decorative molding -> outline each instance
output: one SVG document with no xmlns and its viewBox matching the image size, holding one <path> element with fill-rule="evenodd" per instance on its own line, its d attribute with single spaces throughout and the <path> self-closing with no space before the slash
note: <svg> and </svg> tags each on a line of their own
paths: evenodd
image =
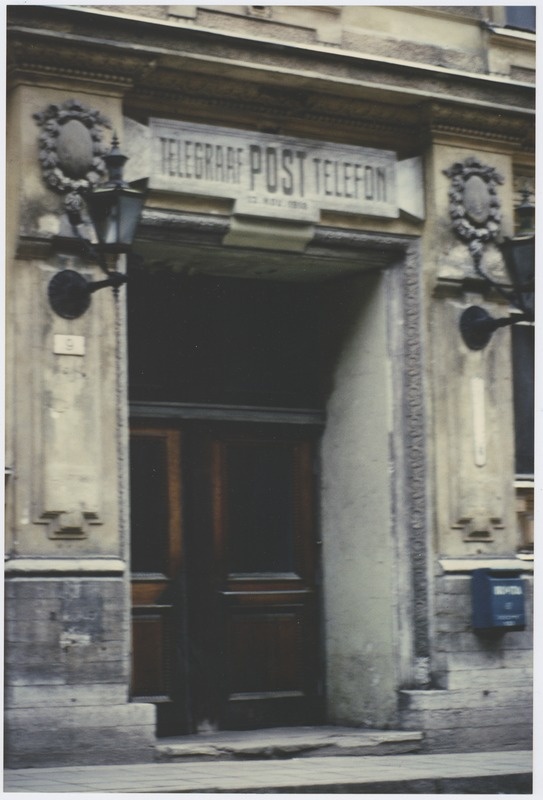
<svg viewBox="0 0 543 800">
<path fill-rule="evenodd" d="M 113 54 L 102 47 L 90 48 L 84 42 L 73 42 L 71 37 L 60 34 L 60 42 L 55 33 L 25 29 L 10 39 L 7 69 L 7 78 L 30 77 L 34 81 L 39 74 L 47 76 L 107 86 L 109 90 L 124 92 L 155 67 L 155 60 L 125 51 L 119 54 Z"/>
<path fill-rule="evenodd" d="M 264 407 L 249 407 L 210 405 L 192 405 L 184 403 L 136 401 L 131 401 L 130 406 L 130 414 L 132 419 L 171 419 L 175 420 L 186 419 L 225 421 L 246 421 L 304 425 L 314 425 L 321 426 L 325 424 L 325 411 L 310 409 L 272 409 Z"/>
<path fill-rule="evenodd" d="M 173 212 L 160 209 L 144 208 L 138 230 L 138 237 L 144 239 L 158 239 L 162 241 L 178 243 L 180 235 L 185 240 L 220 245 L 224 236 L 228 233 L 230 225 L 230 217 L 182 212 Z"/>
<path fill-rule="evenodd" d="M 32 475 L 32 517 L 36 524 L 45 526 L 48 539 L 84 539 L 90 537 L 90 526 L 103 525 L 103 509 L 104 453 L 100 434 L 103 411 L 100 383 L 94 377 L 103 373 L 103 362 L 99 349 L 94 343 L 99 342 L 102 322 L 98 309 L 70 323 L 71 333 L 84 337 L 87 344 L 84 357 L 54 354 L 54 334 L 67 331 L 61 319 L 54 316 L 47 301 L 47 287 L 54 270 L 47 265 L 40 265 L 36 279 L 36 293 L 32 299 L 35 321 L 32 330 L 34 352 L 41 354 L 33 374 L 34 387 L 29 387 L 33 398 L 33 460 L 42 467 Z M 95 276 L 90 269 L 81 274 L 90 280 Z M 35 296 L 39 296 L 39 306 L 35 305 Z"/>
<path fill-rule="evenodd" d="M 259 122 L 259 129 L 263 132 L 282 133 L 287 122 L 302 122 L 306 125 L 325 126 L 337 131 L 338 125 L 347 130 L 358 132 L 359 136 L 393 139 L 398 136 L 398 127 L 416 137 L 419 123 L 419 109 L 407 106 L 400 108 L 389 104 L 364 101 L 357 98 L 326 95 L 299 89 L 264 85 L 260 83 L 240 82 L 218 77 L 211 81 L 208 76 L 192 74 L 179 75 L 175 74 L 163 75 L 157 74 L 152 87 L 140 86 L 135 101 L 140 108 L 169 108 L 182 103 L 185 113 L 195 115 L 212 114 L 215 120 L 220 112 L 225 115 L 254 116 Z"/>
<path fill-rule="evenodd" d="M 473 138 L 491 141 L 498 141 L 517 148 L 533 148 L 535 139 L 535 113 L 530 114 L 528 118 L 511 113 L 505 113 L 489 108 L 482 109 L 474 108 L 463 108 L 457 105 L 438 102 L 433 102 L 427 107 L 426 123 L 433 135 L 441 133 L 449 134 L 457 138 Z"/>
<path fill-rule="evenodd" d="M 500 204 L 496 189 L 497 185 L 503 184 L 504 179 L 494 168 L 483 164 L 476 157 L 470 157 L 461 162 L 457 162 L 443 172 L 451 181 L 451 187 L 449 191 L 449 211 L 454 231 L 460 239 L 467 243 L 470 252 L 475 261 L 480 261 L 484 244 L 494 241 L 499 233 L 501 217 Z"/>
<path fill-rule="evenodd" d="M 92 512 L 83 512 L 80 510 L 74 510 L 70 511 L 45 511 L 38 521 L 47 524 L 47 534 L 50 539 L 83 539 L 89 537 L 89 523 L 97 523 L 98 517 L 96 513 Z"/>
<path fill-rule="evenodd" d="M 481 515 L 474 517 L 465 517 L 459 518 L 456 522 L 451 524 L 451 529 L 459 531 L 464 542 L 473 542 L 490 543 L 496 541 L 495 531 L 503 531 L 505 527 L 500 519 L 487 518 Z"/>
<path fill-rule="evenodd" d="M 5 567 L 6 575 L 15 576 L 60 575 L 64 577 L 72 575 L 98 576 L 111 575 L 122 575 L 126 570 L 126 565 L 122 560 L 114 558 L 38 558 L 10 558 L 6 560 Z"/>
<path fill-rule="evenodd" d="M 421 319 L 421 259 L 419 242 L 411 242 L 406 250 L 403 270 L 404 334 L 404 381 L 405 403 L 403 431 L 406 463 L 405 470 L 407 513 L 412 576 L 414 645 L 416 663 L 420 666 L 426 664 L 430 655 L 429 608 L 427 497 L 428 488 L 427 481 L 426 448 L 427 434 L 424 401 L 426 394 L 421 388 L 424 383 Z M 423 686 L 428 682 L 427 670 L 420 669 L 418 673 Z"/>
<path fill-rule="evenodd" d="M 514 552 L 518 546 L 511 470 L 514 463 L 510 352 L 506 345 L 508 340 L 492 342 L 485 351 L 471 351 L 464 345 L 458 332 L 458 318 L 469 302 L 466 298 L 445 297 L 431 307 L 432 323 L 456 334 L 456 340 L 449 337 L 435 337 L 432 343 L 434 362 L 439 365 L 434 387 L 436 491 L 435 495 L 440 551 L 454 557 Z M 485 301 L 485 309 L 493 316 L 500 316 L 495 304 Z"/>
<path fill-rule="evenodd" d="M 513 204 L 515 208 L 522 203 L 526 192 L 528 192 L 528 198 L 530 201 L 533 196 L 535 202 L 536 179 L 533 171 L 529 170 L 522 172 L 519 170 L 514 172 L 513 179 L 513 187 L 514 197 Z"/>
<path fill-rule="evenodd" d="M 396 141 L 420 141 L 429 134 L 502 142 L 514 149 L 528 151 L 534 144 L 534 88 L 511 80 L 382 58 L 339 50 L 272 40 L 257 43 L 262 55 L 255 57 L 255 42 L 238 34 L 175 26 L 163 20 L 108 17 L 118 36 L 104 37 L 102 14 L 59 8 L 26 9 L 19 7 L 10 9 L 9 54 L 9 73 L 37 81 L 41 75 L 106 86 L 125 95 L 131 109 L 165 115 L 182 106 L 185 118 L 230 122 L 233 116 L 251 120 L 263 130 L 302 124 L 306 128 L 330 128 L 335 137 L 340 129 L 352 140 L 387 141 L 387 146 Z M 73 21 L 70 33 L 65 32 L 66 19 Z M 142 41 L 143 32 L 147 33 L 146 45 L 134 48 Z M 277 82 L 278 70 L 282 72 L 281 86 Z"/>
<path fill-rule="evenodd" d="M 252 83 L 240 83 L 224 77 L 211 82 L 208 76 L 192 74 L 163 76 L 157 72 L 152 87 L 140 86 L 134 101 L 142 109 L 150 106 L 164 108 L 182 101 L 185 113 L 217 115 L 220 110 L 223 114 L 253 115 L 261 121 L 261 130 L 281 132 L 286 122 L 299 121 L 311 125 L 328 126 L 336 132 L 339 124 L 344 131 L 356 131 L 360 137 L 387 137 L 390 141 L 398 138 L 399 130 L 416 140 L 428 133 L 435 137 L 440 133 L 459 138 L 499 141 L 515 149 L 530 149 L 534 144 L 534 119 L 487 109 L 462 108 L 459 104 L 449 105 L 427 99 L 426 103 L 399 106 L 382 100 L 378 103 L 358 97 L 319 93 L 308 90 Z"/>
<path fill-rule="evenodd" d="M 108 149 L 102 144 L 104 128 L 111 128 L 111 122 L 100 111 L 91 109 L 78 100 L 70 99 L 59 105 L 51 104 L 43 111 L 32 116 L 42 131 L 39 137 L 39 160 L 41 164 L 43 181 L 49 189 L 64 196 L 64 207 L 67 212 L 81 212 L 84 206 L 82 196 L 97 185 L 107 171 L 102 157 Z"/>
<path fill-rule="evenodd" d="M 248 17 L 254 17 L 260 19 L 271 19 L 273 15 L 272 12 L 272 6 L 255 6 L 249 5 L 245 7 L 247 10 L 246 12 Z"/>
<path fill-rule="evenodd" d="M 117 524 L 122 556 L 129 562 L 130 558 L 131 535 L 130 526 L 130 462 L 129 458 L 130 444 L 129 436 L 128 375 L 128 367 L 126 351 L 128 334 L 127 327 L 127 309 L 125 300 L 120 298 L 119 293 L 115 291 L 114 296 L 115 369 L 115 428 L 116 450 L 118 497 Z M 125 275 L 128 267 L 128 261 L 126 257 L 119 257 L 117 266 Z"/>
<path fill-rule="evenodd" d="M 400 254 L 405 252 L 412 240 L 408 237 L 401 235 L 368 232 L 320 226 L 316 226 L 315 235 L 309 246 L 317 245 L 336 249 L 371 249 L 383 253 L 383 266 L 388 265 Z"/>
<path fill-rule="evenodd" d="M 35 66 L 40 65 L 35 53 L 35 47 L 49 49 L 46 65 L 115 73 L 124 78 L 132 77 L 133 84 L 153 92 L 159 73 L 166 83 L 177 74 L 195 71 L 210 73 L 211 83 L 219 73 L 231 70 L 239 75 L 240 84 L 247 87 L 256 80 L 270 84 L 277 83 L 279 70 L 284 72 L 284 81 L 307 88 L 309 82 L 328 81 L 328 94 L 349 95 L 352 99 L 367 91 L 369 98 L 374 97 L 377 105 L 383 101 L 389 88 L 393 99 L 400 94 L 402 107 L 409 96 L 414 106 L 425 102 L 452 101 L 456 107 L 467 106 L 484 111 L 530 113 L 534 104 L 534 87 L 524 83 L 477 73 L 454 70 L 432 64 L 422 64 L 315 45 L 268 39 L 255 42 L 255 38 L 244 33 L 179 26 L 164 19 L 123 17 L 108 13 L 108 32 L 104 33 L 104 15 L 94 10 L 60 7 L 32 7 L 16 6 L 9 10 L 9 45 L 19 45 L 19 53 L 9 61 L 17 69 L 17 57 L 24 62 L 31 58 Z M 152 64 L 152 81 L 147 81 L 146 64 Z M 64 57 L 69 48 L 74 53 L 71 62 Z"/>
</svg>

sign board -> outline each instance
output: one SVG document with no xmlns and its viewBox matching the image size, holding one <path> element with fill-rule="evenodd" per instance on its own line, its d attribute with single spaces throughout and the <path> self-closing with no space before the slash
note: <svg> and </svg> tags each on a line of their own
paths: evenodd
<svg viewBox="0 0 543 800">
<path fill-rule="evenodd" d="M 54 354 L 84 356 L 85 354 L 85 336 L 76 335 L 54 334 L 54 341 L 53 350 Z"/>
<path fill-rule="evenodd" d="M 284 219 L 309 222 L 318 221 L 321 209 L 388 218 L 399 217 L 396 193 L 396 154 L 391 151 L 345 145 L 152 118 L 150 122 L 151 144 L 151 174 L 148 188 L 179 193 L 228 198 L 235 201 L 234 213 L 259 216 L 272 216 Z"/>
<path fill-rule="evenodd" d="M 480 568 L 473 571 L 471 584 L 472 588 L 472 622 L 474 630 L 523 630 L 525 626 L 525 607 L 523 583 L 521 577 L 506 572 L 502 575 L 489 569 Z"/>
</svg>

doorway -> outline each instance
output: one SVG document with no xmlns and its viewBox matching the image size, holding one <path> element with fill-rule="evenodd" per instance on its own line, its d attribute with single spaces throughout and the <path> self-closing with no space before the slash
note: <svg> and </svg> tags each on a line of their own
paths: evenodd
<svg viewBox="0 0 543 800">
<path fill-rule="evenodd" d="M 143 417 L 134 412 L 131 427 L 131 549 L 133 632 L 132 696 L 156 703 L 158 711 L 158 735 L 318 723 L 322 719 L 323 675 L 320 628 L 320 572 L 318 515 L 318 456 L 323 414 L 320 369 L 321 294 L 317 286 L 202 277 L 190 278 L 170 272 L 150 274 L 143 271 L 131 275 L 129 294 L 130 387 L 133 408 L 146 408 Z"/>
</svg>

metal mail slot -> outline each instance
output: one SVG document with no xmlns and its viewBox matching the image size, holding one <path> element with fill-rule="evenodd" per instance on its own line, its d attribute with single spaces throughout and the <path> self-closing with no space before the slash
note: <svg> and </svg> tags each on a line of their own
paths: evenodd
<svg viewBox="0 0 543 800">
<path fill-rule="evenodd" d="M 472 625 L 475 630 L 491 630 L 512 631 L 525 630 L 525 599 L 523 581 L 516 573 L 487 569 L 476 569 L 472 575 Z"/>
</svg>

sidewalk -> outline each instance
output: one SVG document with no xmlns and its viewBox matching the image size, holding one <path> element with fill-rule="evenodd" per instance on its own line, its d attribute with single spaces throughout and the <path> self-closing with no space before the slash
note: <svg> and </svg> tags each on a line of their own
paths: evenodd
<svg viewBox="0 0 543 800">
<path fill-rule="evenodd" d="M 336 756 L 271 760 L 193 762 L 6 770 L 4 792 L 52 793 L 57 792 L 126 793 L 407 793 L 434 794 L 531 794 L 532 753 L 528 751 L 507 751 L 459 754 L 366 756 Z"/>
</svg>

